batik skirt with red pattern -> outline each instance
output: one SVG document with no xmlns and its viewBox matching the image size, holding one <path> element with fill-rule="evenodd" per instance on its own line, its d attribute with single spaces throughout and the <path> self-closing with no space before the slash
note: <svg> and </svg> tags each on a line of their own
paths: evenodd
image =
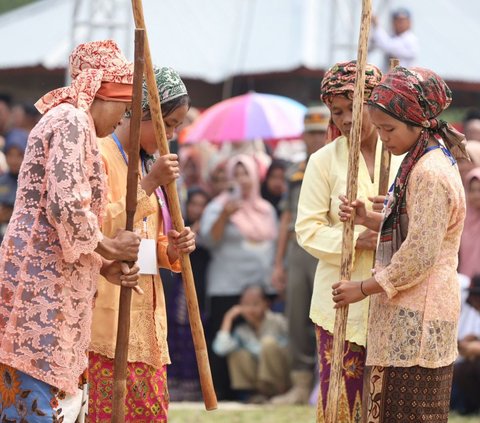
<svg viewBox="0 0 480 423">
<path fill-rule="evenodd" d="M 351 342 L 345 341 L 342 369 L 341 392 L 338 400 L 337 417 L 336 423 L 362 423 L 362 399 L 364 368 L 366 355 L 364 347 Z M 325 422 L 325 413 L 327 402 L 327 395 L 329 386 L 332 356 L 333 337 L 331 333 L 316 325 L 316 332 L 318 349 L 319 365 L 319 380 L 320 384 L 317 414 L 317 423 Z"/>
<path fill-rule="evenodd" d="M 125 423 L 146 423 L 167 422 L 169 399 L 167 384 L 167 373 L 166 366 L 157 369 L 144 363 L 135 362 L 128 363 L 127 374 L 127 389 Z M 88 421 L 98 423 L 110 423 L 112 416 L 112 404 L 114 375 L 113 368 L 113 360 L 99 354 L 91 352 L 89 356 L 89 394 Z"/>
</svg>

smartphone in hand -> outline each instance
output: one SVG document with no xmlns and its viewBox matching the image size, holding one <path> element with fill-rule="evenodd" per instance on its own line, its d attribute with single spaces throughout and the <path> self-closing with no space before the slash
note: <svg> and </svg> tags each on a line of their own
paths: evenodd
<svg viewBox="0 0 480 423">
<path fill-rule="evenodd" d="M 241 188 L 240 188 L 239 184 L 234 183 L 234 184 L 231 185 L 228 190 L 230 195 L 231 200 L 235 200 L 236 201 L 241 200 L 242 196 Z"/>
</svg>

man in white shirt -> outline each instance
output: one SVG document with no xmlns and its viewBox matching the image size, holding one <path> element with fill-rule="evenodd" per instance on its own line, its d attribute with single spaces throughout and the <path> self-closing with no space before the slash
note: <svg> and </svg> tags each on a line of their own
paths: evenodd
<svg viewBox="0 0 480 423">
<path fill-rule="evenodd" d="M 414 66 L 417 58 L 419 49 L 418 40 L 416 36 L 411 29 L 411 16 L 410 11 L 404 8 L 400 8 L 392 13 L 392 23 L 394 34 L 390 35 L 378 24 L 378 20 L 376 16 L 372 16 L 372 28 L 370 49 L 378 48 L 385 53 L 385 70 L 389 70 L 389 59 L 394 58 L 399 59 L 401 66 L 408 67 Z"/>
</svg>

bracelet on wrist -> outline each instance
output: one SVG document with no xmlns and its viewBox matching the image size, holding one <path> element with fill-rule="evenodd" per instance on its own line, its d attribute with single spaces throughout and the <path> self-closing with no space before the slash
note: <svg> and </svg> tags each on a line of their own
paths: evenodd
<svg viewBox="0 0 480 423">
<path fill-rule="evenodd" d="M 364 280 L 362 280 L 360 284 L 360 289 L 362 294 L 366 297 L 369 296 L 364 292 L 363 287 Z"/>
</svg>

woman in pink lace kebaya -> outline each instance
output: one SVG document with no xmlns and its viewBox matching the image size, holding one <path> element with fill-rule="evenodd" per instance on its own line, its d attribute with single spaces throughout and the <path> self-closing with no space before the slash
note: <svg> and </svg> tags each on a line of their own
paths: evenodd
<svg viewBox="0 0 480 423">
<path fill-rule="evenodd" d="M 83 421 L 86 408 L 86 397 L 81 376 L 87 368 L 87 350 L 89 342 L 93 302 L 98 277 L 100 273 L 114 284 L 136 288 L 138 268 L 121 264 L 122 259 L 136 261 L 140 238 L 132 232 L 120 231 L 113 240 L 103 236 L 100 227 L 106 200 L 105 174 L 96 138 L 110 134 L 132 101 L 133 67 L 124 57 L 113 41 L 85 43 L 77 47 L 70 56 L 71 86 L 49 92 L 37 102 L 36 106 L 44 115 L 30 135 L 19 177 L 15 208 L 0 250 L 0 420 L 12 422 L 62 421 L 66 422 Z"/>
<path fill-rule="evenodd" d="M 360 200 L 349 205 L 344 197 L 340 217 L 343 221 L 352 214 L 352 205 L 356 207 L 356 222 L 372 229 L 381 229 L 374 276 L 361 281 L 342 281 L 333 285 L 333 299 L 338 307 L 370 298 L 366 364 L 371 367 L 368 394 L 368 423 L 419 421 L 446 423 L 448 419 L 453 366 L 457 353 L 457 326 L 460 308 L 459 284 L 457 275 L 458 253 L 465 215 L 465 197 L 456 160 L 468 158 L 463 144 L 464 136 L 437 116 L 451 103 L 451 91 L 438 75 L 428 69 L 397 66 L 387 74 L 373 90 L 368 104 L 370 117 L 387 149 L 395 155 L 405 155 L 387 199 L 383 214 L 367 210 Z"/>
</svg>

